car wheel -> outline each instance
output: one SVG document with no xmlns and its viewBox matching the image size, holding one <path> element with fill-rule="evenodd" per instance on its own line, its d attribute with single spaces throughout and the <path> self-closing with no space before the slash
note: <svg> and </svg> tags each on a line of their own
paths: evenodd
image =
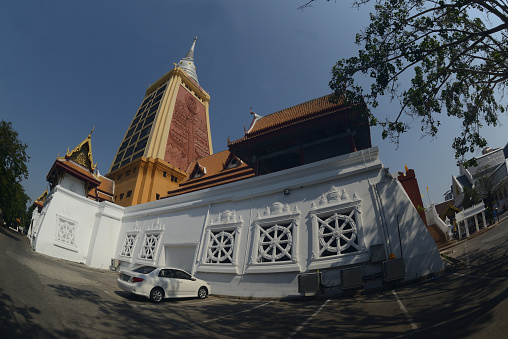
<svg viewBox="0 0 508 339">
<path fill-rule="evenodd" d="M 204 287 L 200 287 L 198 291 L 198 297 L 199 299 L 203 299 L 207 297 L 208 293 L 208 290 Z"/>
<path fill-rule="evenodd" d="M 150 300 L 155 303 L 160 303 L 162 300 L 164 296 L 164 292 L 162 288 L 158 287 L 156 287 L 152 289 L 150 293 Z"/>
</svg>

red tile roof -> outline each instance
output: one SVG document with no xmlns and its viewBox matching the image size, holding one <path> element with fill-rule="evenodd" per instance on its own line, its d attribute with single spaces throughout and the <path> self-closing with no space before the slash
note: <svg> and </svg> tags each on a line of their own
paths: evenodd
<svg viewBox="0 0 508 339">
<path fill-rule="evenodd" d="M 173 196 L 200 190 L 246 179 L 254 176 L 254 170 L 243 162 L 237 167 L 231 168 L 227 168 L 227 161 L 231 159 L 229 149 L 221 152 L 205 157 L 193 162 L 189 167 L 188 173 L 193 172 L 197 164 L 206 169 L 206 174 L 205 174 L 198 178 L 189 178 L 181 183 L 180 187 L 170 192 L 167 196 Z"/>
<path fill-rule="evenodd" d="M 235 141 L 229 143 L 228 145 L 235 144 L 259 135 L 265 134 L 285 127 L 304 122 L 304 121 L 327 115 L 345 109 L 350 108 L 350 106 L 344 104 L 344 100 L 342 99 L 337 103 L 330 102 L 331 95 L 327 95 L 300 104 L 271 114 L 258 119 L 254 118 L 250 128 L 244 137 Z"/>
<path fill-rule="evenodd" d="M 50 176 L 52 172 L 58 168 L 62 168 L 77 177 L 87 181 L 97 186 L 100 184 L 99 179 L 92 173 L 87 169 L 71 160 L 67 159 L 58 158 L 53 165 L 47 176 L 47 180 L 49 181 Z"/>
<path fill-rule="evenodd" d="M 101 182 L 98 188 L 97 187 L 98 190 L 107 194 L 112 195 L 114 194 L 114 181 L 106 177 L 102 176 L 100 176 L 99 179 Z"/>
<path fill-rule="evenodd" d="M 89 198 L 93 200 L 102 201 L 106 201 L 113 202 L 114 188 L 114 181 L 108 178 L 99 175 L 100 185 L 96 188 L 91 189 L 88 195 Z"/>
</svg>

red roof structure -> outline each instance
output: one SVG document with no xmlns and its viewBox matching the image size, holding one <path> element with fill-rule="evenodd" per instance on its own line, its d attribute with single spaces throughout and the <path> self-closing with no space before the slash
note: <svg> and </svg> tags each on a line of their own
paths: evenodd
<svg viewBox="0 0 508 339">
<path fill-rule="evenodd" d="M 228 143 L 229 150 L 235 155 L 250 166 L 254 168 L 257 175 L 265 174 L 321 160 L 371 147 L 370 130 L 368 120 L 361 107 L 348 104 L 343 98 L 335 102 L 332 95 L 326 95 L 263 117 L 256 114 L 250 127 L 245 136 L 235 141 Z"/>
<path fill-rule="evenodd" d="M 168 196 L 173 196 L 226 184 L 260 175 L 317 161 L 371 147 L 370 130 L 367 118 L 358 107 L 353 107 L 342 100 L 332 102 L 331 94 L 274 113 L 264 117 L 254 114 L 253 122 L 243 138 L 228 143 L 229 150 L 223 151 L 197 160 L 191 163 L 187 172 L 189 177 L 176 189 L 168 192 Z"/>
<path fill-rule="evenodd" d="M 50 183 L 51 189 L 55 186 L 60 183 L 61 178 L 67 173 L 79 179 L 85 183 L 85 188 L 88 193 L 87 197 L 93 200 L 100 201 L 113 201 L 114 189 L 114 182 L 107 178 L 101 176 L 95 173 L 97 165 L 93 163 L 92 153 L 91 138 L 92 131 L 85 140 L 84 140 L 74 149 L 70 153 L 68 149 L 65 157 L 57 157 L 52 167 L 48 173 L 46 179 Z"/>
<path fill-rule="evenodd" d="M 252 168 L 239 160 L 227 150 L 199 159 L 191 163 L 188 171 L 191 175 L 175 190 L 168 192 L 168 196 L 173 196 L 213 187 L 249 178 L 254 176 L 254 172 Z M 198 171 L 202 174 L 193 177 Z"/>
</svg>

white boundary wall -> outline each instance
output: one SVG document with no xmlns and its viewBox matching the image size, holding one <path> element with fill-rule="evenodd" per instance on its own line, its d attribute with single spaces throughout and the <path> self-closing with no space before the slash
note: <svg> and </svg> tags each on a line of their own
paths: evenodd
<svg viewBox="0 0 508 339">
<path fill-rule="evenodd" d="M 328 284 L 340 285 L 340 268 L 361 267 L 363 276 L 381 273 L 381 263 L 370 263 L 371 245 L 384 244 L 386 258 L 393 252 L 397 258 L 404 257 L 407 279 L 414 279 L 443 268 L 439 253 L 433 240 L 401 185 L 382 167 L 376 147 L 365 150 L 246 180 L 126 208 L 115 253 L 124 268 L 146 264 L 165 265 L 170 249 L 196 246 L 194 254 L 181 258 L 197 277 L 209 281 L 215 294 L 263 297 L 279 297 L 298 294 L 298 274 L 318 270 L 333 278 Z M 334 248 L 334 243 L 327 243 L 331 238 L 320 237 L 321 221 L 336 213 L 344 220 L 352 217 L 357 227 L 355 235 L 358 242 L 349 247 L 349 253 L 331 255 L 322 248 Z M 220 233 L 227 237 L 230 242 L 221 242 Z M 221 253 L 231 259 L 220 262 Z M 332 231 L 324 226 L 324 231 L 331 235 Z M 343 229 L 346 239 L 352 235 Z M 269 262 L 277 256 L 280 261 Z M 279 252 L 269 252 L 276 247 Z"/>
<path fill-rule="evenodd" d="M 58 185 L 51 192 L 46 199 L 44 206 L 40 214 L 35 211 L 35 216 L 29 235 L 34 250 L 50 256 L 87 264 L 92 267 L 109 269 L 111 258 L 115 256 L 114 250 L 118 237 L 124 208 L 114 204 L 106 202 L 99 203 L 84 197 Z"/>
<path fill-rule="evenodd" d="M 298 294 L 298 274 L 308 272 L 322 271 L 328 286 L 340 286 L 340 271 L 345 268 L 361 267 L 363 276 L 378 277 L 366 282 L 366 286 L 381 286 L 382 263 L 371 263 L 371 245 L 383 245 L 385 260 L 392 254 L 404 260 L 406 281 L 444 269 L 436 245 L 400 183 L 389 174 L 378 159 L 378 147 L 349 154 L 266 175 L 148 203 L 125 208 L 106 202 L 96 203 L 59 185 L 51 192 L 40 215 L 35 216 L 31 232 L 32 245 L 38 252 L 100 268 L 108 268 L 111 258 L 119 259 L 122 268 L 130 268 L 141 265 L 163 265 L 175 263 L 190 270 L 192 274 L 209 282 L 214 294 L 254 297 L 281 297 Z"/>
</svg>

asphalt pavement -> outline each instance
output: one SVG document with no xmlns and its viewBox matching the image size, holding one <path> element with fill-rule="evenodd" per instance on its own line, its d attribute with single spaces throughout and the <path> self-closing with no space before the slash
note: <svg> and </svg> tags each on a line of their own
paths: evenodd
<svg viewBox="0 0 508 339">
<path fill-rule="evenodd" d="M 443 251 L 448 269 L 433 277 L 415 282 L 392 285 L 376 293 L 354 292 L 341 296 L 323 295 L 309 298 L 272 300 L 264 299 L 244 299 L 212 296 L 204 300 L 188 299 L 166 300 L 160 304 L 153 304 L 142 298 L 129 295 L 116 286 L 117 272 L 90 268 L 84 265 L 41 255 L 30 250 L 25 236 L 5 229 L 0 230 L 0 338 L 147 338 L 151 337 L 200 338 L 326 338 L 333 337 L 356 338 L 425 338 L 430 337 L 475 338 L 504 338 L 508 332 L 508 220 Z"/>
</svg>

